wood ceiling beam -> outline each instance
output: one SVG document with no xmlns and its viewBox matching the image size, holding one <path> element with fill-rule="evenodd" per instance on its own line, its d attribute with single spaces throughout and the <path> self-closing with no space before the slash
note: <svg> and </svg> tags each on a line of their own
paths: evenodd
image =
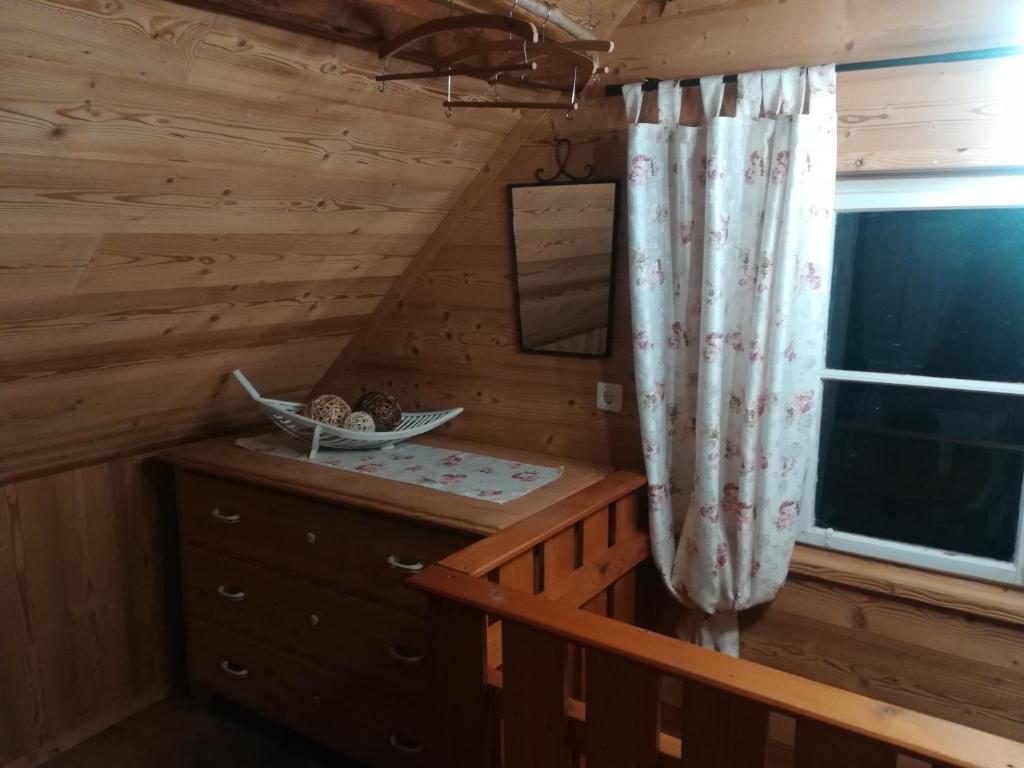
<svg viewBox="0 0 1024 768">
<path fill-rule="evenodd" d="M 544 110 L 533 109 L 524 113 L 488 161 L 465 189 L 434 231 L 427 239 L 405 270 L 380 302 L 368 320 L 340 353 L 313 390 L 313 394 L 323 392 L 323 388 L 342 375 L 361 351 L 365 349 L 390 314 L 394 312 L 419 278 L 424 274 L 440 250 L 450 239 L 499 174 L 538 125 L 545 114 Z M 597 38 L 609 38 L 638 0 L 606 0 L 607 6 L 594 30 Z M 545 100 L 552 102 L 562 98 L 562 94 L 550 93 Z"/>
<path fill-rule="evenodd" d="M 426 37 L 442 33 L 463 30 L 471 30 L 487 29 L 506 32 L 532 43 L 537 43 L 538 37 L 536 26 L 520 19 L 494 14 L 476 14 L 463 16 L 439 17 L 407 30 L 384 42 L 378 47 L 378 55 L 382 58 L 397 54 L 412 44 Z"/>
<path fill-rule="evenodd" d="M 895 2 L 888 0 L 751 0 L 744 2 L 679 0 L 662 9 L 658 0 L 642 0 L 616 35 L 616 50 L 609 83 L 633 82 L 648 77 L 663 79 L 687 79 L 713 74 L 828 63 L 838 64 L 940 54 L 1017 45 L 1020 41 L 1021 0 L 973 0 L 969 2 Z"/>
</svg>

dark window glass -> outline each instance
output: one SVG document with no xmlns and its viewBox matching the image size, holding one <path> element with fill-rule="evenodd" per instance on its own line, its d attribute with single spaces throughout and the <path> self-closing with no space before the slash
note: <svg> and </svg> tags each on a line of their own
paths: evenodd
<svg viewBox="0 0 1024 768">
<path fill-rule="evenodd" d="M 864 535 L 1008 561 L 1014 557 L 1024 458 L 1024 399 L 1013 396 L 826 381 L 815 524 Z"/>
<path fill-rule="evenodd" d="M 936 210 L 841 214 L 837 217 L 834 282 L 829 333 L 828 366 L 840 369 L 1012 382 L 1024 380 L 1024 208 L 994 208 L 974 210 Z"/>
</svg>

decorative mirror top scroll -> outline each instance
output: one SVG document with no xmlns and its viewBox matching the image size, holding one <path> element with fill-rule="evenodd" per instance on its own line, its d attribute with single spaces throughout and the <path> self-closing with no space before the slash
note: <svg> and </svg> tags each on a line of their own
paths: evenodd
<svg viewBox="0 0 1024 768">
<path fill-rule="evenodd" d="M 510 188 L 520 344 L 524 352 L 599 357 L 609 355 L 616 224 L 617 181 L 588 181 L 580 183 L 553 183 L 514 185 Z"/>
</svg>

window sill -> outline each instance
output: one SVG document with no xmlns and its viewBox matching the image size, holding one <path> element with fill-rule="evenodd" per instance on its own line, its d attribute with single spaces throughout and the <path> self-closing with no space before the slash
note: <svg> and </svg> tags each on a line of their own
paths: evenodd
<svg viewBox="0 0 1024 768">
<path fill-rule="evenodd" d="M 1024 588 L 997 584 L 890 563 L 798 544 L 795 548 L 790 567 L 790 572 L 801 576 L 883 594 L 899 599 L 921 603 L 1018 626 L 1024 626 Z"/>
</svg>

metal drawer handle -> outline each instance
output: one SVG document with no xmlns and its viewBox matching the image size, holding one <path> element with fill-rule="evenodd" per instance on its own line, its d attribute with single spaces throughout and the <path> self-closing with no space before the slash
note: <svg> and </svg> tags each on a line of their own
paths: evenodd
<svg viewBox="0 0 1024 768">
<path fill-rule="evenodd" d="M 223 660 L 220 666 L 223 671 L 228 674 L 238 678 L 247 678 L 249 675 L 249 671 L 246 667 L 239 665 L 235 665 L 227 660 Z"/>
<path fill-rule="evenodd" d="M 217 594 L 229 601 L 239 602 L 246 600 L 246 592 L 240 590 L 232 592 L 227 589 L 225 585 L 218 585 Z"/>
<path fill-rule="evenodd" d="M 389 654 L 392 659 L 401 664 L 408 666 L 418 666 L 425 658 L 424 654 L 409 646 L 393 645 L 389 649 Z"/>
<path fill-rule="evenodd" d="M 241 520 L 241 516 L 237 514 L 225 514 L 218 508 L 214 508 L 211 513 L 214 519 L 222 523 L 231 525 L 240 523 Z"/>
<path fill-rule="evenodd" d="M 422 753 L 424 748 L 423 745 L 414 739 L 404 735 L 396 733 L 392 733 L 388 740 L 390 745 L 395 749 L 405 753 L 414 754 Z"/>
<path fill-rule="evenodd" d="M 409 572 L 419 572 L 425 567 L 423 563 L 419 561 L 414 561 L 391 554 L 387 555 L 387 564 L 393 568 Z"/>
</svg>

